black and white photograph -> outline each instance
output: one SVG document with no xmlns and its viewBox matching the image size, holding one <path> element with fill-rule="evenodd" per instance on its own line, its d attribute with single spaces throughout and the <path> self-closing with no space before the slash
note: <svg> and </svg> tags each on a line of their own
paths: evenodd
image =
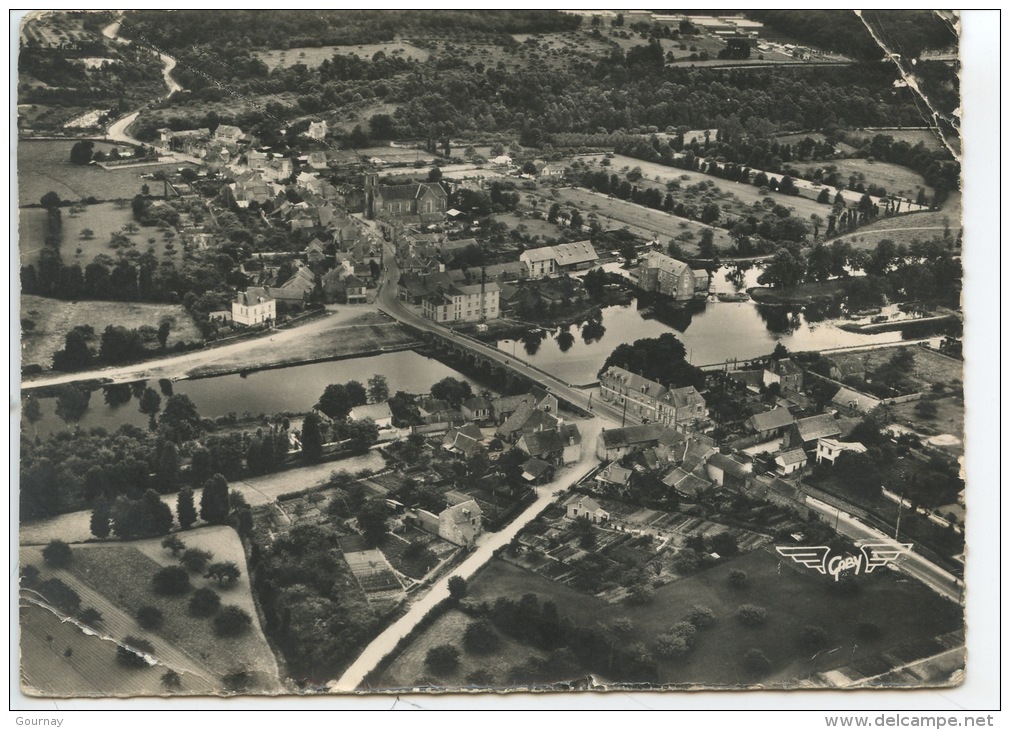
<svg viewBox="0 0 1010 730">
<path fill-rule="evenodd" d="M 966 681 L 967 511 L 989 508 L 999 481 L 967 500 L 965 374 L 962 252 L 996 251 L 999 236 L 962 222 L 962 14 L 943 10 L 316 10 L 60 10 L 12 14 L 12 219 L 12 334 L 21 376 L 12 374 L 11 423 L 20 447 L 12 492 L 13 691 L 37 699 L 368 695 L 602 692 L 944 690 Z"/>
</svg>

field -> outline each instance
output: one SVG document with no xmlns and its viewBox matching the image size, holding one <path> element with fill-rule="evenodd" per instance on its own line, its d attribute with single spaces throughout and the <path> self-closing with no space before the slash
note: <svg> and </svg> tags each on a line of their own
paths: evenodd
<svg viewBox="0 0 1010 730">
<path fill-rule="evenodd" d="M 909 168 L 886 162 L 867 159 L 849 158 L 851 159 L 834 159 L 797 164 L 804 177 L 813 177 L 807 172 L 819 168 L 835 167 L 844 181 L 854 176 L 865 184 L 875 184 L 884 187 L 888 193 L 915 200 L 920 188 L 925 189 L 928 200 L 932 198 L 933 189 L 927 185 L 921 175 Z"/>
<path fill-rule="evenodd" d="M 861 360 L 868 372 L 876 369 L 887 362 L 901 349 L 905 349 L 913 353 L 915 361 L 912 371 L 908 376 L 913 383 L 917 383 L 919 391 L 928 391 L 933 383 L 942 383 L 946 385 L 961 384 L 963 377 L 963 363 L 924 348 L 911 346 L 904 348 L 886 348 L 873 350 L 857 355 L 842 355 L 839 359 L 857 358 Z"/>
<path fill-rule="evenodd" d="M 22 648 L 26 675 L 44 694 L 81 695 L 92 693 L 113 694 L 150 694 L 165 668 L 174 668 L 183 678 L 182 692 L 199 693 L 221 691 L 223 677 L 242 668 L 252 677 L 252 688 L 260 692 L 278 691 L 278 667 L 259 627 L 247 577 L 243 549 L 232 529 L 218 526 L 180 534 L 187 546 L 211 550 L 216 560 L 232 560 L 238 564 L 243 575 L 233 587 L 220 589 L 222 605 L 238 605 L 253 617 L 253 628 L 239 638 L 221 639 L 213 633 L 211 620 L 191 617 L 186 610 L 186 597 L 159 596 L 150 590 L 150 578 L 163 565 L 176 563 L 156 539 L 123 544 L 94 544 L 73 546 L 73 562 L 68 569 L 56 571 L 44 568 L 40 548 L 22 547 L 22 562 L 41 568 L 44 579 L 56 574 L 82 596 L 82 607 L 96 607 L 104 617 L 97 630 L 115 641 L 102 642 L 71 627 L 64 637 L 73 651 L 68 660 L 75 660 L 80 654 L 80 666 L 69 672 L 55 666 L 51 652 L 39 652 L 38 635 L 50 622 L 31 613 L 45 610 L 35 606 L 24 611 L 30 630 L 25 634 L 34 638 Z M 115 643 L 129 634 L 152 642 L 160 667 L 123 670 L 113 658 Z M 163 612 L 165 624 L 157 630 L 144 630 L 132 618 L 138 607 L 150 604 Z M 202 578 L 193 576 L 194 587 L 219 587 Z M 53 643 L 56 649 L 63 653 L 63 646 Z M 89 653 L 94 653 L 94 661 L 88 661 Z M 47 674 L 45 668 L 58 669 Z M 128 676 L 116 676 L 124 670 Z"/>
<path fill-rule="evenodd" d="M 573 206 L 578 208 L 587 222 L 590 213 L 595 213 L 603 230 L 616 230 L 627 228 L 632 233 L 649 240 L 658 239 L 664 246 L 671 239 L 687 231 L 694 232 L 696 241 L 707 226 L 643 206 L 613 198 L 581 188 L 561 188 L 556 190 L 556 198 L 546 197 L 545 203 L 546 207 L 555 201 L 564 206 Z M 714 242 L 721 247 L 728 247 L 732 243 L 725 229 L 714 228 Z M 683 246 L 689 251 L 694 248 L 690 243 Z"/>
<path fill-rule="evenodd" d="M 934 431 L 938 434 L 949 434 L 957 439 L 958 443 L 944 444 L 944 439 L 939 439 L 939 443 L 930 443 L 952 454 L 962 456 L 964 452 L 964 439 L 965 409 L 963 397 L 955 396 L 948 396 L 931 400 L 937 407 L 937 416 L 933 419 L 926 419 L 915 412 L 916 402 L 910 402 L 897 405 L 891 408 L 897 422 L 910 424 L 916 432 L 929 431 Z"/>
<path fill-rule="evenodd" d="M 96 205 L 86 206 L 84 212 L 75 215 L 67 208 L 62 208 L 63 232 L 61 254 L 65 264 L 79 263 L 83 268 L 100 253 L 115 257 L 117 252 L 108 245 L 113 233 L 120 232 L 125 224 L 135 221 L 129 206 L 121 207 L 114 203 L 101 203 Z M 22 266 L 35 263 L 44 244 L 47 213 L 43 208 L 20 208 L 18 212 L 19 220 L 19 253 Z M 138 252 L 145 252 L 152 248 L 155 256 L 172 260 L 172 256 L 166 256 L 166 239 L 153 227 L 139 227 L 135 234 L 127 234 Z M 93 231 L 93 237 L 86 239 L 80 235 L 85 228 Z M 174 244 L 175 259 L 179 258 L 181 245 Z M 154 244 L 148 243 L 150 238 L 155 238 Z"/>
<path fill-rule="evenodd" d="M 369 44 L 354 46 L 330 46 L 295 48 L 284 50 L 272 50 L 261 52 L 254 52 L 253 55 L 267 65 L 271 71 L 275 68 L 292 66 L 299 63 L 311 68 L 318 67 L 323 61 L 332 59 L 334 55 L 350 56 L 355 55 L 367 60 L 372 58 L 376 53 L 381 52 L 388 56 L 425 61 L 430 55 L 429 51 L 415 46 L 408 41 L 403 40 L 394 42 Z"/>
<path fill-rule="evenodd" d="M 920 142 L 923 142 L 927 149 L 938 150 L 946 149 L 944 145 L 935 132 L 929 129 L 876 129 L 869 128 L 860 130 L 859 135 L 865 135 L 868 140 L 878 134 L 892 137 L 896 141 L 904 141 L 914 146 Z"/>
<path fill-rule="evenodd" d="M 60 12 L 43 13 L 39 12 L 29 13 L 22 25 L 20 35 L 23 42 L 30 41 L 36 41 L 43 44 L 69 42 L 81 40 L 93 40 L 95 36 L 92 32 L 84 30 L 81 16 L 76 17 Z"/>
<path fill-rule="evenodd" d="M 96 340 L 91 344 L 96 347 L 101 334 L 108 325 L 121 325 L 131 329 L 146 325 L 157 328 L 163 318 L 170 318 L 173 322 L 167 343 L 168 348 L 181 341 L 198 341 L 203 338 L 182 305 L 94 301 L 69 302 L 24 294 L 21 298 L 20 320 L 30 320 L 35 327 L 30 331 L 22 332 L 22 365 L 37 363 L 48 369 L 54 352 L 63 348 L 66 334 L 77 325 L 89 325 L 95 329 Z"/>
<path fill-rule="evenodd" d="M 491 675 L 492 686 L 506 686 L 509 670 L 514 666 L 523 664 L 532 657 L 543 658 L 546 654 L 500 634 L 501 646 L 499 650 L 490 655 L 474 655 L 463 650 L 463 635 L 467 626 L 474 620 L 458 610 L 450 610 L 440 617 L 399 655 L 380 677 L 372 689 L 390 689 L 423 686 L 433 684 L 443 686 L 467 686 L 466 676 L 476 670 L 484 670 Z M 450 644 L 460 649 L 460 663 L 458 668 L 448 676 L 436 676 L 426 667 L 424 659 L 429 649 L 444 644 Z"/>
<path fill-rule="evenodd" d="M 650 647 L 658 635 L 683 618 L 693 605 L 707 605 L 717 614 L 715 627 L 699 633 L 695 650 L 684 661 L 660 661 L 661 683 L 739 686 L 753 682 L 741 665 L 741 656 L 750 648 L 760 648 L 771 661 L 772 672 L 764 681 L 766 685 L 791 684 L 810 675 L 884 654 L 899 646 L 962 628 L 962 612 L 916 582 L 896 580 L 891 572 L 860 577 L 860 590 L 856 596 L 838 597 L 826 590 L 826 579 L 810 571 L 799 572 L 780 562 L 777 554 L 758 549 L 738 559 L 656 590 L 652 604 L 640 607 L 612 606 L 500 561 L 493 561 L 470 582 L 468 598 L 493 601 L 496 596 L 517 598 L 530 591 L 557 604 L 559 614 L 575 618 L 586 626 L 627 616 L 634 625 L 627 642 L 643 641 Z M 821 625 L 829 636 L 828 648 L 837 647 L 845 650 L 821 655 L 814 663 L 810 661 L 811 652 L 796 645 L 798 630 L 809 624 Z M 767 624 L 758 629 L 746 629 L 734 619 L 738 605 L 751 603 L 768 608 Z M 876 641 L 859 640 L 854 634 L 857 624 L 869 620 L 878 624 L 883 635 Z M 747 588 L 735 589 L 726 579 L 731 569 L 743 569 L 749 576 Z"/>
<path fill-rule="evenodd" d="M 560 238 L 561 228 L 558 224 L 553 224 L 542 219 L 527 217 L 521 217 L 514 213 L 507 213 L 494 216 L 495 220 L 508 225 L 511 230 L 521 226 L 525 227 L 524 233 L 534 237 L 538 236 L 543 240 L 553 241 Z"/>
<path fill-rule="evenodd" d="M 961 194 L 955 193 L 950 196 L 941 210 L 915 213 L 882 219 L 839 238 L 849 242 L 856 248 L 866 250 L 873 249 L 879 241 L 886 238 L 898 244 L 908 245 L 915 239 L 925 240 L 943 237 L 945 230 L 949 227 L 952 240 L 956 240 L 962 229 L 961 218 Z"/>
<path fill-rule="evenodd" d="M 141 176 L 157 170 L 161 166 L 147 165 L 111 170 L 106 170 L 96 165 L 78 166 L 70 163 L 69 156 L 75 140 L 18 140 L 17 147 L 18 200 L 19 206 L 39 203 L 42 196 L 51 191 L 55 192 L 64 200 L 80 200 L 91 197 L 101 200 L 131 199 L 141 191 L 142 184 L 151 183 Z M 104 143 L 96 143 L 95 150 L 111 150 L 116 146 Z M 152 193 L 157 193 L 157 186 L 152 184 Z"/>
</svg>

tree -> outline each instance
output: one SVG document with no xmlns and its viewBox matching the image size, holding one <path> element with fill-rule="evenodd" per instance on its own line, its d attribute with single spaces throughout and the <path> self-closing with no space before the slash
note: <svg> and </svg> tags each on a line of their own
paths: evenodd
<svg viewBox="0 0 1010 730">
<path fill-rule="evenodd" d="M 190 528 L 196 522 L 197 516 L 194 501 L 194 494 L 192 489 L 188 486 L 182 488 L 178 494 L 176 511 L 178 520 L 181 527 L 185 530 Z"/>
<path fill-rule="evenodd" d="M 758 278 L 758 283 L 762 285 L 768 285 L 779 288 L 788 288 L 796 286 L 802 281 L 805 271 L 805 264 L 785 248 L 781 248 L 774 255 L 772 259 Z"/>
<path fill-rule="evenodd" d="M 162 540 L 161 545 L 164 548 L 170 551 L 173 557 L 178 557 L 186 548 L 186 544 L 176 535 L 169 535 Z"/>
<path fill-rule="evenodd" d="M 38 592 L 53 606 L 69 614 L 79 611 L 81 600 L 79 594 L 58 578 L 51 578 L 41 583 L 38 587 Z"/>
<path fill-rule="evenodd" d="M 126 636 L 119 644 L 117 650 L 117 660 L 125 666 L 132 668 L 146 668 L 154 664 L 153 659 L 147 659 L 154 653 L 154 648 L 152 644 L 146 640 L 131 636 Z"/>
<path fill-rule="evenodd" d="M 190 588 L 190 580 L 188 572 L 183 568 L 179 566 L 168 566 L 161 569 L 153 576 L 152 581 L 153 589 L 156 593 L 164 595 L 177 595 L 188 592 Z"/>
<path fill-rule="evenodd" d="M 696 628 L 703 629 L 711 627 L 715 622 L 715 616 L 712 610 L 706 606 L 701 605 L 697 605 L 693 607 L 688 615 L 688 619 Z"/>
<path fill-rule="evenodd" d="M 165 349 L 171 330 L 171 322 L 165 320 L 158 326 L 157 338 L 159 342 L 161 349 Z"/>
<path fill-rule="evenodd" d="M 762 676 L 771 671 L 771 662 L 761 650 L 756 648 L 752 648 L 745 653 L 743 660 L 745 668 L 753 674 L 757 676 Z"/>
<path fill-rule="evenodd" d="M 214 631 L 219 636 L 228 638 L 240 636 L 248 630 L 252 624 L 251 616 L 243 609 L 234 605 L 227 605 L 222 607 L 214 619 Z"/>
<path fill-rule="evenodd" d="M 28 394 L 23 399 L 22 415 L 36 430 L 37 436 L 37 423 L 42 417 L 41 407 L 39 399 L 33 395 Z"/>
<path fill-rule="evenodd" d="M 705 205 L 702 211 L 701 217 L 701 221 L 707 225 L 713 224 L 717 222 L 721 214 L 721 209 L 718 203 L 713 202 Z"/>
<path fill-rule="evenodd" d="M 94 142 L 87 140 L 82 140 L 75 143 L 72 147 L 70 153 L 70 163 L 77 165 L 87 165 L 92 161 L 94 150 Z"/>
<path fill-rule="evenodd" d="M 137 527 L 139 536 L 150 536 L 166 534 L 172 529 L 173 517 L 171 509 L 168 505 L 162 502 L 157 492 L 152 489 L 147 489 L 141 500 L 141 510 L 138 511 L 142 522 Z"/>
<path fill-rule="evenodd" d="M 918 400 L 914 409 L 917 415 L 923 418 L 930 420 L 935 419 L 938 414 L 938 408 L 935 402 L 931 400 Z"/>
<path fill-rule="evenodd" d="M 57 208 L 62 202 L 57 192 L 49 191 L 40 198 L 40 203 L 43 208 L 50 209 Z"/>
<path fill-rule="evenodd" d="M 368 381 L 368 399 L 373 403 L 381 403 L 386 401 L 389 397 L 389 392 L 388 383 L 385 377 L 379 373 L 371 377 Z"/>
<path fill-rule="evenodd" d="M 103 616 L 101 612 L 93 607 L 83 609 L 78 615 L 78 620 L 85 625 L 93 627 L 97 624 L 103 621 Z"/>
<path fill-rule="evenodd" d="M 388 510 L 385 499 L 374 498 L 366 501 L 362 506 L 357 516 L 357 523 L 365 540 L 369 545 L 374 546 L 381 544 L 386 539 L 386 519 Z"/>
<path fill-rule="evenodd" d="M 179 487 L 181 480 L 180 458 L 178 448 L 174 442 L 166 441 L 163 445 L 156 464 L 156 474 L 160 484 L 161 491 L 167 493 L 176 491 Z"/>
<path fill-rule="evenodd" d="M 731 585 L 738 588 L 745 586 L 747 584 L 748 576 L 744 570 L 734 569 L 729 572 L 728 578 Z"/>
<path fill-rule="evenodd" d="M 553 203 L 550 207 L 548 213 L 547 220 L 549 223 L 556 224 L 560 213 L 560 205 L 557 203 Z"/>
<path fill-rule="evenodd" d="M 455 379 L 451 377 L 447 377 L 432 385 L 430 393 L 433 398 L 444 400 L 448 402 L 453 408 L 458 408 L 464 400 L 472 397 L 472 389 L 468 382 Z"/>
<path fill-rule="evenodd" d="M 737 614 L 738 621 L 744 626 L 752 628 L 757 627 L 765 623 L 767 616 L 767 610 L 763 607 L 758 606 L 751 604 L 744 604 L 739 607 Z"/>
<path fill-rule="evenodd" d="M 442 179 L 442 170 L 438 167 L 432 167 L 429 171 L 427 177 L 427 182 L 432 183 L 439 183 Z"/>
<path fill-rule="evenodd" d="M 217 592 L 209 588 L 204 587 L 196 590 L 189 601 L 188 608 L 189 614 L 196 617 L 208 617 L 216 613 L 220 606 L 221 602 L 220 597 Z"/>
<path fill-rule="evenodd" d="M 425 660 L 425 664 L 430 670 L 439 675 L 445 675 L 451 673 L 458 667 L 460 654 L 458 649 L 454 646 L 448 644 L 444 644 L 432 648 L 426 653 Z"/>
<path fill-rule="evenodd" d="M 500 638 L 489 621 L 483 618 L 470 623 L 465 630 L 463 640 L 466 651 L 477 654 L 486 654 L 496 651 L 501 645 Z"/>
<path fill-rule="evenodd" d="M 583 224 L 583 218 L 581 214 L 577 209 L 573 209 L 571 215 L 569 225 L 571 229 L 576 231 L 580 230 Z"/>
<path fill-rule="evenodd" d="M 136 618 L 139 625 L 146 629 L 158 629 L 163 625 L 164 621 L 163 613 L 157 608 L 149 605 L 145 605 L 140 607 L 137 612 Z"/>
<path fill-rule="evenodd" d="M 658 637 L 655 651 L 658 656 L 667 659 L 677 658 L 686 655 L 691 651 L 691 647 L 683 637 L 671 634 L 663 634 Z"/>
<path fill-rule="evenodd" d="M 225 587 L 230 586 L 236 582 L 241 576 L 241 571 L 235 562 L 229 561 L 222 561 L 210 565 L 204 575 L 205 578 L 217 580 L 220 586 Z"/>
<path fill-rule="evenodd" d="M 711 537 L 710 543 L 712 551 L 723 557 L 733 557 L 739 554 L 739 550 L 737 538 L 732 534 L 728 532 L 720 532 Z"/>
<path fill-rule="evenodd" d="M 317 408 L 331 418 L 338 420 L 343 420 L 354 406 L 363 405 L 367 402 L 367 393 L 361 385 L 354 380 L 344 384 L 332 384 L 327 386 L 316 405 Z"/>
<path fill-rule="evenodd" d="M 648 604 L 653 601 L 655 592 L 650 584 L 642 582 L 634 584 L 629 590 L 626 601 L 629 605 L 639 606 Z"/>
<path fill-rule="evenodd" d="M 180 443 L 194 439 L 199 435 L 202 429 L 198 412 L 195 405 L 189 397 L 183 394 L 177 394 L 169 397 L 166 402 L 159 423 L 159 428 L 166 438 L 175 442 Z"/>
<path fill-rule="evenodd" d="M 466 594 L 468 586 L 466 580 L 460 576 L 452 576 L 448 582 L 448 589 L 451 598 L 457 601 L 461 600 Z"/>
<path fill-rule="evenodd" d="M 211 559 L 214 553 L 197 548 L 190 548 L 185 550 L 180 560 L 182 566 L 190 572 L 198 573 L 202 573 Z"/>
<path fill-rule="evenodd" d="M 174 670 L 168 668 L 162 675 L 160 679 L 161 686 L 167 691 L 172 691 L 180 689 L 182 686 L 181 676 Z"/>
<path fill-rule="evenodd" d="M 56 405 L 56 413 L 69 427 L 71 423 L 78 423 L 87 411 L 90 399 L 90 391 L 71 385 L 65 385 L 60 389 Z"/>
<path fill-rule="evenodd" d="M 201 501 L 200 515 L 203 520 L 212 524 L 223 524 L 227 519 L 230 509 L 228 494 L 228 483 L 222 474 L 216 473 L 209 478 L 204 486 Z"/>
<path fill-rule="evenodd" d="M 90 530 L 93 535 L 100 539 L 104 539 L 108 537 L 111 531 L 111 523 L 110 508 L 107 501 L 104 497 L 100 496 L 95 500 L 90 521 Z"/>
<path fill-rule="evenodd" d="M 308 462 L 314 462 L 319 460 L 322 455 L 322 449 L 323 443 L 321 429 L 321 422 L 319 416 L 314 412 L 309 412 L 304 418 L 301 431 L 301 443 L 303 459 Z"/>
<path fill-rule="evenodd" d="M 95 232 L 91 229 L 86 227 L 82 228 L 79 235 L 82 240 L 92 240 L 95 236 Z"/>
<path fill-rule="evenodd" d="M 827 633 L 822 627 L 814 625 L 807 625 L 802 628 L 798 635 L 797 640 L 804 649 L 812 651 L 818 651 L 826 647 L 828 643 L 828 637 Z"/>
<path fill-rule="evenodd" d="M 73 557 L 71 549 L 69 545 L 61 540 L 53 539 L 42 551 L 43 558 L 46 564 L 55 568 L 67 568 L 71 564 Z"/>
</svg>

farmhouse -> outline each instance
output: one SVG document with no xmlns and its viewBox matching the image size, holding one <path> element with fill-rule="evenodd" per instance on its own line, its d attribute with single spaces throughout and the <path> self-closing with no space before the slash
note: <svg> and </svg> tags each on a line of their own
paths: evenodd
<svg viewBox="0 0 1010 730">
<path fill-rule="evenodd" d="M 483 525 L 482 520 L 483 512 L 477 503 L 473 499 L 447 508 L 438 514 L 438 536 L 461 547 L 473 547 L 477 536 L 482 532 Z"/>
<path fill-rule="evenodd" d="M 537 279 L 548 277 L 562 272 L 584 270 L 590 268 L 595 265 L 599 258 L 589 240 L 525 250 L 520 256 L 520 262 L 523 268 L 523 274 L 526 278 Z"/>
<path fill-rule="evenodd" d="M 782 452 L 775 457 L 776 473 L 782 476 L 788 475 L 803 468 L 807 462 L 807 456 L 805 452 L 802 448 L 798 448 Z"/>
<path fill-rule="evenodd" d="M 661 434 L 667 429 L 661 424 L 654 423 L 650 424 L 601 431 L 597 438 L 597 457 L 602 461 L 612 461 L 617 460 L 628 454 L 656 446 L 659 441 Z"/>
<path fill-rule="evenodd" d="M 837 437 L 841 432 L 838 423 L 829 413 L 796 420 L 794 427 L 794 435 L 793 444 L 801 445 L 805 448 L 812 448 L 819 439 Z"/>
<path fill-rule="evenodd" d="M 842 386 L 832 398 L 832 404 L 840 408 L 859 413 L 868 413 L 881 404 L 880 400 L 874 397 L 848 387 Z"/>
<path fill-rule="evenodd" d="M 277 300 L 270 294 L 269 289 L 260 287 L 248 288 L 245 292 L 240 292 L 232 303 L 232 321 L 237 324 L 248 326 L 264 323 L 268 324 L 276 320 L 277 312 Z"/>
<path fill-rule="evenodd" d="M 816 462 L 819 464 L 827 461 L 834 465 L 836 459 L 844 452 L 865 453 L 867 449 L 861 442 L 844 442 L 831 438 L 822 438 L 818 440 L 816 450 Z"/>
<path fill-rule="evenodd" d="M 745 422 L 746 426 L 760 437 L 765 438 L 780 435 L 794 422 L 794 417 L 787 408 L 778 407 L 771 410 L 753 415 Z"/>
<path fill-rule="evenodd" d="M 659 252 L 654 251 L 649 253 L 639 269 L 639 287 L 645 291 L 656 292 L 679 301 L 687 301 L 708 296 L 709 287 L 709 273 L 704 270 L 694 270 L 687 264 Z"/>
<path fill-rule="evenodd" d="M 709 479 L 718 486 L 741 488 L 748 476 L 752 472 L 752 465 L 748 463 L 743 463 L 728 455 L 716 453 L 711 455 L 706 464 L 706 472 Z"/>
</svg>

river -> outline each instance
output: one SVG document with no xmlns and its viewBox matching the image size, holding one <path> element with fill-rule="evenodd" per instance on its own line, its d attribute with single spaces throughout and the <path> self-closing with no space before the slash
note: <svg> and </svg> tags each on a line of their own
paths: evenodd
<svg viewBox="0 0 1010 730">
<path fill-rule="evenodd" d="M 307 411 L 315 404 L 327 385 L 357 380 L 367 387 L 367 380 L 377 373 L 386 377 L 391 394 L 401 390 L 413 393 L 426 393 L 434 383 L 446 377 L 471 381 L 444 364 L 411 351 L 403 351 L 375 356 L 311 364 L 256 372 L 245 375 L 235 374 L 202 379 L 172 382 L 172 393 L 189 395 L 202 417 L 215 418 L 233 413 L 238 416 Z M 112 390 L 106 389 L 92 393 L 89 408 L 80 424 L 81 428 L 103 427 L 111 431 L 126 423 L 144 427 L 148 418 L 138 410 L 138 402 L 127 385 Z M 42 418 L 37 424 L 40 437 L 67 428 L 55 414 L 55 398 L 40 398 Z M 150 381 L 147 386 L 160 390 L 158 381 Z M 30 425 L 27 432 L 35 433 Z"/>
</svg>

